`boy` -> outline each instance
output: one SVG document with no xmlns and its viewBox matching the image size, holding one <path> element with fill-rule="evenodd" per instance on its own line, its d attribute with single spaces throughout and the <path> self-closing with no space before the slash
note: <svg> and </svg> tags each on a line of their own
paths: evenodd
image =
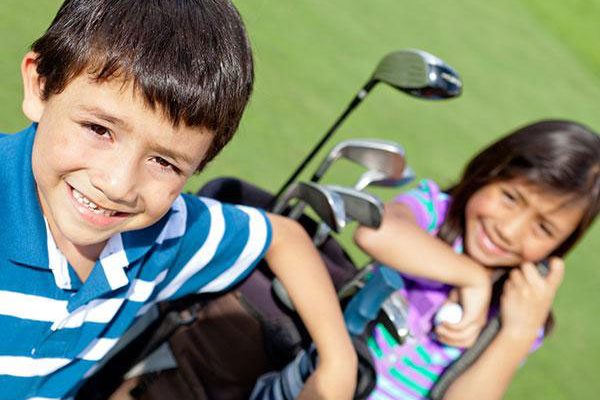
<svg viewBox="0 0 600 400">
<path fill-rule="evenodd" d="M 0 182 L 5 190 L 0 237 L 0 398 L 70 398 L 134 321 L 159 301 L 180 297 L 189 293 L 224 291 L 244 278 L 263 255 L 287 289 L 317 346 L 321 360 L 303 397 L 351 398 L 357 362 L 330 282 L 319 257 L 303 231 L 295 222 L 246 207 L 237 207 L 179 194 L 188 178 L 207 164 L 232 137 L 251 92 L 253 77 L 252 58 L 244 27 L 234 7 L 225 0 L 66 0 L 48 30 L 24 57 L 21 67 L 24 85 L 23 111 L 33 124 L 22 132 L 0 139 L 4 159 L 0 166 Z"/>
</svg>

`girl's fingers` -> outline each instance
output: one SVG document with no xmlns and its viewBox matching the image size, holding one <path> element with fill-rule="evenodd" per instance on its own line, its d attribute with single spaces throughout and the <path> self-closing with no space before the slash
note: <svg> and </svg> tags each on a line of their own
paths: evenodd
<svg viewBox="0 0 600 400">
<path fill-rule="evenodd" d="M 476 340 L 480 331 L 478 325 L 473 324 L 459 330 L 452 324 L 442 323 L 436 327 L 435 332 L 439 340 L 444 343 L 452 346 L 461 347 L 470 347 Z"/>
<path fill-rule="evenodd" d="M 531 285 L 537 289 L 540 290 L 544 288 L 546 284 L 545 281 L 545 277 L 541 275 L 539 271 L 534 264 L 530 262 L 525 262 L 521 267 L 524 279 L 527 284 Z"/>
<path fill-rule="evenodd" d="M 561 284 L 564 277 L 564 262 L 561 258 L 557 257 L 551 257 L 549 264 L 550 270 L 548 275 L 547 280 L 554 289 L 557 289 Z"/>
<path fill-rule="evenodd" d="M 510 272 L 509 276 L 509 280 L 513 285 L 516 290 L 525 286 L 525 279 L 522 272 L 521 268 L 513 268 Z"/>
</svg>

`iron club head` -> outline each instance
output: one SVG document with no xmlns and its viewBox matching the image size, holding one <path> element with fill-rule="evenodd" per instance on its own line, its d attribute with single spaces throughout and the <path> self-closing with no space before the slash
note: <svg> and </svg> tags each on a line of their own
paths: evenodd
<svg viewBox="0 0 600 400">
<path fill-rule="evenodd" d="M 376 139 L 351 139 L 340 142 L 333 148 L 314 174 L 313 181 L 318 181 L 324 174 L 334 161 L 340 158 L 345 158 L 369 169 L 382 172 L 390 179 L 400 179 L 404 171 L 406 164 L 404 156 L 405 152 L 401 145 L 391 141 Z"/>
<path fill-rule="evenodd" d="M 335 232 L 339 232 L 345 227 L 346 219 L 343 200 L 340 195 L 327 189 L 320 185 L 310 182 L 298 182 L 290 187 L 278 200 L 273 208 L 273 212 L 277 214 L 282 214 L 285 210 L 289 202 L 295 199 L 303 206 L 296 205 L 293 209 L 293 213 L 290 213 L 289 217 L 296 219 L 300 217 L 305 205 L 309 205 L 321 220 Z"/>
<path fill-rule="evenodd" d="M 380 199 L 373 195 L 356 189 L 334 185 L 327 185 L 326 188 L 331 191 L 338 194 L 342 198 L 347 219 L 351 218 L 364 226 L 375 228 L 379 227 L 382 221 L 384 209 L 384 205 Z"/>
</svg>

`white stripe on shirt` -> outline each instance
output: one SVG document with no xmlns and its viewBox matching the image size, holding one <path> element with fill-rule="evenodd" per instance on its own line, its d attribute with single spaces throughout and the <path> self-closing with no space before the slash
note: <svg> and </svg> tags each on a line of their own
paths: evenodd
<svg viewBox="0 0 600 400">
<path fill-rule="evenodd" d="M 172 206 L 173 213 L 171 215 L 156 241 L 156 243 L 161 244 L 166 240 L 183 236 L 186 230 L 187 214 L 187 210 L 185 202 L 181 195 L 176 198 L 176 199 Z"/>
<path fill-rule="evenodd" d="M 200 293 L 214 292 L 222 290 L 234 282 L 236 278 L 247 270 L 249 265 L 256 261 L 263 250 L 267 239 L 267 226 L 262 213 L 256 209 L 239 205 L 238 208 L 245 212 L 249 217 L 249 236 L 246 245 L 233 266 L 203 287 L 200 291 Z"/>
<path fill-rule="evenodd" d="M 67 310 L 67 300 L 57 300 L 40 296 L 24 294 L 18 292 L 4 291 L 0 291 L 0 315 L 4 315 L 16 317 L 23 319 L 53 322 L 64 318 L 68 315 Z"/>
<path fill-rule="evenodd" d="M 64 358 L 37 358 L 13 356 L 0 356 L 0 374 L 24 377 L 43 376 L 51 373 L 68 364 L 72 360 Z"/>
<path fill-rule="evenodd" d="M 91 361 L 97 361 L 103 358 L 112 348 L 116 344 L 119 339 L 117 338 L 112 339 L 106 338 L 101 338 L 99 339 L 94 339 L 78 356 L 78 358 Z"/>
<path fill-rule="evenodd" d="M 200 248 L 181 270 L 177 276 L 158 294 L 157 299 L 158 301 L 166 299 L 170 297 L 194 275 L 208 264 L 212 260 L 225 233 L 225 221 L 223 213 L 222 206 L 219 202 L 206 198 L 201 199 L 207 205 L 210 216 L 210 226 L 211 228 L 205 241 Z"/>
<path fill-rule="evenodd" d="M 122 287 L 127 284 L 129 281 L 125 272 L 124 269 L 129 263 L 125 250 L 123 246 L 122 237 L 120 233 L 111 236 L 100 255 L 100 262 L 103 268 L 107 280 L 112 290 Z"/>
</svg>

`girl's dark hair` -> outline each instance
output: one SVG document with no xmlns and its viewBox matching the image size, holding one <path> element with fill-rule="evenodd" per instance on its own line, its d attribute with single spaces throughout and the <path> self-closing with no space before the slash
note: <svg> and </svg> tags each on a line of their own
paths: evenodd
<svg viewBox="0 0 600 400">
<path fill-rule="evenodd" d="M 574 245 L 592 223 L 600 210 L 600 136 L 585 126 L 571 121 L 553 120 L 543 120 L 520 128 L 492 144 L 472 159 L 465 169 L 459 183 L 448 190 L 453 200 L 439 235 L 444 240 L 451 243 L 459 236 L 464 235 L 465 223 L 465 209 L 468 201 L 475 192 L 489 183 L 521 177 L 531 183 L 556 193 L 572 195 L 578 201 L 584 201 L 586 208 L 582 219 L 571 236 L 566 239 L 551 255 L 564 256 Z"/>
<path fill-rule="evenodd" d="M 574 195 L 577 201 L 584 201 L 586 208 L 583 217 L 574 232 L 550 254 L 562 257 L 572 248 L 594 221 L 600 209 L 600 136 L 585 126 L 571 121 L 555 120 L 543 120 L 520 128 L 492 144 L 472 159 L 465 169 L 459 183 L 447 191 L 453 199 L 446 218 L 439 232 L 439 237 L 451 244 L 460 236 L 464 236 L 465 226 L 465 211 L 468 200 L 477 190 L 490 183 L 520 177 L 524 178 L 531 183 L 556 193 Z M 495 283 L 492 292 L 492 305 L 498 305 L 506 275 Z M 551 312 L 545 324 L 545 334 L 550 333 L 555 322 Z"/>
<path fill-rule="evenodd" d="M 251 94 L 254 79 L 252 54 L 244 26 L 236 9 L 228 0 L 66 0 L 45 34 L 32 45 L 32 50 L 38 54 L 38 71 L 44 83 L 43 96 L 47 98 L 62 91 L 71 80 L 83 73 L 91 74 L 97 81 L 119 78 L 130 80 L 152 109 L 159 108 L 175 126 L 182 122 L 187 125 L 207 128 L 216 134 L 208 153 L 199 169 L 212 159 L 233 136 Z"/>
</svg>

